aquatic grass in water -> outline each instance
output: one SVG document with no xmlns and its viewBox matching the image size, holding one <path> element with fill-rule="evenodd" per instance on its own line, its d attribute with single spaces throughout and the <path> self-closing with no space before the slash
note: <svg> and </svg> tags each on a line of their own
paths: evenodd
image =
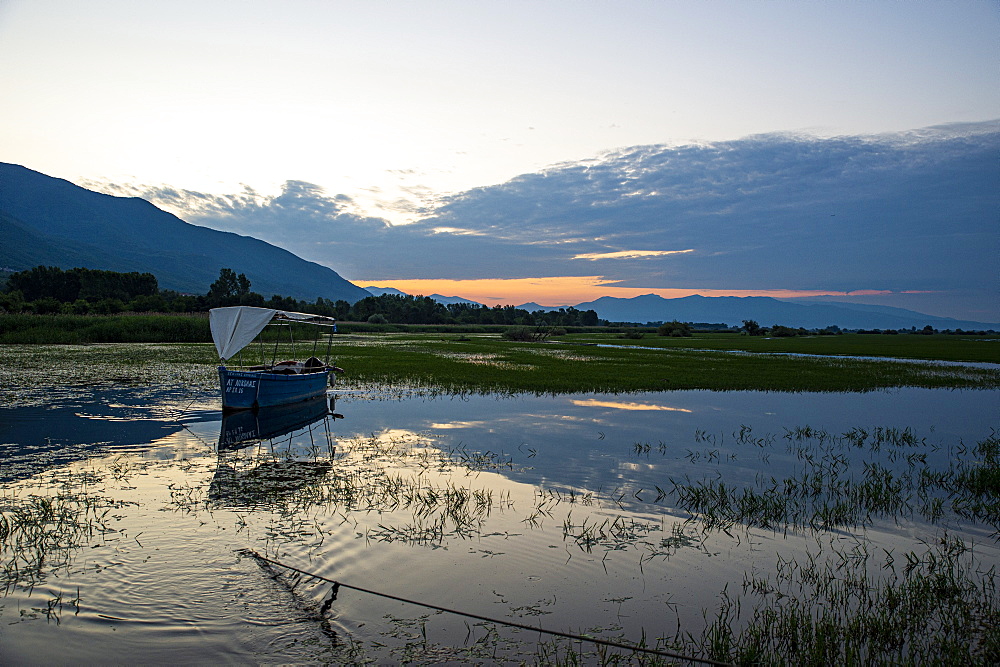
<svg viewBox="0 0 1000 667">
<path fill-rule="evenodd" d="M 29 590 L 44 584 L 53 576 L 69 567 L 77 550 L 108 533 L 113 533 L 111 511 L 123 507 L 122 503 L 95 492 L 92 487 L 102 478 L 93 470 L 76 476 L 53 477 L 42 487 L 34 490 L 24 489 L 20 494 L 0 496 L 0 584 L 5 592 L 17 587 Z"/>
<path fill-rule="evenodd" d="M 832 558 L 810 553 L 803 562 L 793 560 L 780 562 L 773 577 L 746 575 L 742 593 L 753 601 L 749 610 L 743 598 L 724 592 L 717 617 L 699 638 L 690 636 L 673 643 L 713 659 L 739 663 L 792 664 L 995 664 L 1000 658 L 1000 600 L 993 568 L 984 573 L 972 550 L 962 540 L 945 536 L 924 550 L 891 555 L 887 563 L 860 542 L 853 549 L 836 553 Z"/>
<path fill-rule="evenodd" d="M 996 456 L 1000 441 L 995 434 L 968 448 L 961 444 L 944 467 L 935 466 L 933 454 L 941 448 L 904 429 L 855 429 L 838 436 L 801 426 L 785 433 L 786 452 L 802 463 L 798 474 L 779 477 L 758 473 L 752 486 L 730 483 L 717 474 L 700 479 L 671 479 L 669 488 L 657 488 L 656 502 L 673 503 L 696 518 L 707 530 L 727 529 L 740 525 L 784 531 L 803 528 L 825 530 L 870 526 L 878 519 L 900 520 L 919 517 L 935 525 L 952 515 L 991 526 L 1000 536 L 1000 459 Z M 752 448 L 749 452 L 767 461 L 776 440 L 773 435 L 756 438 L 747 426 L 734 435 L 736 444 Z M 723 458 L 738 458 L 739 450 L 714 447 L 703 451 L 688 450 L 688 460 L 719 464 Z M 668 450 L 635 443 L 633 451 L 645 455 L 657 450 L 664 456 Z M 699 431 L 695 439 L 712 442 L 716 440 Z"/>
<path fill-rule="evenodd" d="M 780 449 L 802 464 L 802 474 L 782 479 L 772 493 L 761 493 L 717 476 L 691 488 L 659 489 L 644 501 L 640 490 L 630 494 L 631 499 L 651 503 L 688 502 L 683 493 L 701 489 L 703 506 L 686 521 L 641 520 L 626 512 L 608 517 L 607 508 L 622 506 L 623 491 L 536 490 L 535 505 L 524 515 L 509 498 L 499 503 L 489 491 L 433 480 L 419 470 L 459 474 L 479 468 L 501 470 L 517 464 L 506 454 L 478 453 L 466 447 L 436 452 L 418 437 L 373 438 L 351 443 L 353 453 L 340 460 L 339 468 L 356 466 L 350 474 L 327 479 L 305 503 L 333 503 L 344 517 L 378 511 L 379 522 L 357 533 L 364 540 L 431 547 L 482 536 L 492 509 L 522 514 L 525 531 L 561 515 L 562 540 L 583 554 L 597 554 L 603 563 L 614 553 L 637 552 L 641 564 L 670 559 L 685 548 L 711 553 L 706 544 L 709 534 L 742 526 L 749 539 L 753 525 L 777 530 L 802 529 L 822 535 L 841 526 L 869 525 L 875 516 L 896 520 L 919 515 L 931 524 L 963 514 L 978 523 L 991 515 L 967 510 L 977 501 L 984 504 L 992 493 L 988 475 L 1000 446 L 995 436 L 948 453 L 951 465 L 939 470 L 927 463 L 930 454 L 943 449 L 908 429 L 858 428 L 836 435 L 806 426 L 789 429 L 783 435 L 757 434 L 745 425 L 730 441 L 700 430 L 695 440 L 711 446 L 698 460 L 718 466 L 743 449 L 762 455 Z M 879 664 L 935 660 L 956 664 L 987 664 L 997 657 L 998 603 L 994 570 L 984 568 L 964 541 L 946 536 L 921 551 L 872 550 L 862 536 L 847 551 L 831 538 L 831 549 L 778 561 L 773 576 L 748 571 L 740 595 L 723 588 L 718 609 L 707 609 L 707 626 L 694 634 L 684 630 L 684 620 L 675 635 L 649 638 L 651 646 L 715 660 L 775 664 L 827 664 L 846 661 Z M 638 657 L 627 652 L 564 642 L 538 643 L 535 659 L 584 663 L 629 664 Z M 471 656 L 471 648 L 438 643 L 423 622 L 416 632 L 388 632 L 396 643 L 390 654 L 416 660 L 436 656 Z M 526 653 L 505 631 L 490 641 L 493 659 Z M 940 494 L 945 504 L 934 516 L 911 508 L 911 498 Z M 664 455 L 671 449 L 662 442 L 654 446 L 633 445 L 635 455 Z M 854 470 L 848 452 L 881 456 Z M 355 660 L 380 647 L 353 641 Z M 642 664 L 669 664 L 667 660 L 643 655 Z M 383 474 L 391 468 L 413 470 L 411 474 Z M 584 511 L 578 518 L 574 508 L 594 508 L 598 513 Z M 483 548 L 484 557 L 501 555 Z M 282 532 L 294 533 L 291 522 Z"/>
<path fill-rule="evenodd" d="M 999 443 L 992 435 L 969 444 L 905 428 L 854 428 L 835 433 L 806 426 L 758 432 L 748 424 L 726 433 L 704 429 L 687 438 L 650 430 L 643 436 L 616 437 L 615 427 L 594 422 L 599 454 L 620 465 L 611 478 L 561 476 L 541 462 L 552 452 L 548 438 L 478 441 L 476 436 L 448 438 L 387 427 L 377 435 L 341 437 L 333 454 L 324 449 L 254 450 L 170 464 L 163 509 L 169 523 L 205 532 L 223 548 L 252 545 L 265 552 L 354 577 L 367 574 L 360 562 L 393 553 L 383 564 L 406 563 L 389 588 L 406 585 L 425 597 L 436 597 L 438 585 L 413 573 L 427 554 L 442 553 L 465 576 L 519 570 L 518 561 L 555 562 L 545 576 L 586 576 L 586 586 L 553 587 L 550 579 L 496 592 L 502 616 L 538 618 L 544 624 L 730 660 L 795 663 L 858 655 L 878 663 L 882 644 L 846 635 L 888 628 L 878 640 L 903 648 L 885 652 L 887 661 L 932 660 L 935 651 L 954 663 L 991 661 L 996 549 L 987 518 L 996 514 L 995 471 Z M 390 608 L 391 620 L 348 597 L 328 615 L 349 662 L 443 657 L 518 662 L 549 661 L 657 664 L 658 659 L 576 643 L 538 643 L 538 635 L 476 625 L 466 634 L 438 616 Z M 85 488 L 93 498 L 110 494 L 98 482 L 139 475 L 130 459 L 105 459 L 99 472 L 67 479 L 66 498 Z M 60 590 L 44 572 L 25 611 L 43 621 L 88 591 Z M 682 507 L 669 476 L 683 486 L 717 482 L 714 492 L 725 506 L 694 513 Z M 931 548 L 914 548 L 905 534 L 938 535 L 961 533 L 967 549 L 948 556 L 928 537 Z M 243 490 L 233 496 L 212 498 L 211 479 L 226 466 L 243 475 Z M 710 589 L 675 606 L 672 583 L 687 579 Z M 402 394 L 368 386 L 362 397 L 385 402 L 385 413 Z M 866 600 L 884 614 L 855 627 L 856 607 Z M 589 604 L 608 621 L 574 624 Z M 331 466 L 271 466 L 310 456 Z M 638 590 L 662 593 L 662 598 L 620 603 Z M 942 618 L 970 619 L 968 627 L 936 629 Z M 132 509 L 111 510 L 95 537 L 114 527 L 114 516 Z M 840 547 L 849 531 L 857 533 L 858 549 Z M 910 637 L 919 620 L 928 624 L 927 637 Z M 586 601 L 566 602 L 579 588 L 589 589 Z M 434 424 L 433 402 L 419 409 Z M 342 428 L 356 428 L 347 408 Z M 786 481 L 791 502 L 779 505 Z M 6 510 L 1 533 L 11 534 Z M 60 561 L 46 556 L 42 569 Z M 459 606 L 477 604 L 470 594 Z M 163 354 L 184 354 L 166 345 Z M 57 495 L 52 487 L 35 495 Z"/>
</svg>

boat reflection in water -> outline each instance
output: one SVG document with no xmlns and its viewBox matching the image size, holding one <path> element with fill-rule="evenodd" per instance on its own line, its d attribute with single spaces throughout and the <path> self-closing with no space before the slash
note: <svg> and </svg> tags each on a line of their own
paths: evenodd
<svg viewBox="0 0 1000 667">
<path fill-rule="evenodd" d="M 240 506 L 265 504 L 277 501 L 318 482 L 331 470 L 335 452 L 331 423 L 344 417 L 333 411 L 333 399 L 323 398 L 290 405 L 224 414 L 219 440 L 217 468 L 209 488 L 209 499 L 219 505 Z"/>
</svg>

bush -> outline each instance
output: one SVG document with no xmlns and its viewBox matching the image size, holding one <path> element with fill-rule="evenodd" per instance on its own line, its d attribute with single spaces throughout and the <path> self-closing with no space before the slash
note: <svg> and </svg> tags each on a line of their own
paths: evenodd
<svg viewBox="0 0 1000 667">
<path fill-rule="evenodd" d="M 373 324 L 387 324 L 388 322 L 386 317 L 380 313 L 375 313 L 368 317 L 367 322 Z"/>
<path fill-rule="evenodd" d="M 52 297 L 46 297 L 35 300 L 32 304 L 33 313 L 42 315 L 47 314 L 56 314 L 62 312 L 62 302 Z"/>
<path fill-rule="evenodd" d="M 23 295 L 20 291 L 15 290 L 10 292 L 0 292 L 0 312 L 15 313 L 20 313 L 24 311 L 26 306 Z"/>
<path fill-rule="evenodd" d="M 620 336 L 620 338 L 627 339 L 638 340 L 644 338 L 644 333 L 637 329 L 629 329 Z"/>
<path fill-rule="evenodd" d="M 516 326 L 510 328 L 503 332 L 502 338 L 506 340 L 525 342 L 534 342 L 541 341 L 548 337 L 549 332 L 543 330 L 539 327 L 533 329 L 528 327 L 520 326 Z"/>
<path fill-rule="evenodd" d="M 684 337 L 688 337 L 692 336 L 692 328 L 690 324 L 680 322 L 675 320 L 660 325 L 657 330 L 657 335 L 661 336 Z"/>
<path fill-rule="evenodd" d="M 85 300 L 79 299 L 70 304 L 64 304 L 63 311 L 66 314 L 74 314 L 81 315 L 88 314 L 91 309 L 91 304 Z"/>
<path fill-rule="evenodd" d="M 93 309 L 93 313 L 104 314 L 115 314 L 120 313 L 125 310 L 125 305 L 120 299 L 110 298 L 103 299 L 94 304 Z"/>
</svg>

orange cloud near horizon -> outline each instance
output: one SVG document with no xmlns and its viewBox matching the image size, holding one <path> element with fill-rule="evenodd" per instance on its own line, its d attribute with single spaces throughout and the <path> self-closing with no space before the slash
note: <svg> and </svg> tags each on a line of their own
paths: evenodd
<svg viewBox="0 0 1000 667">
<path fill-rule="evenodd" d="M 766 290 L 675 288 L 640 288 L 615 286 L 619 281 L 597 276 L 567 276 L 557 277 L 502 279 L 390 279 L 352 280 L 356 285 L 394 288 L 411 295 L 438 295 L 460 297 L 488 305 L 518 305 L 531 302 L 548 307 L 558 307 L 592 301 L 602 296 L 628 298 L 653 293 L 665 298 L 677 298 L 694 295 L 709 296 L 763 296 L 779 298 L 800 298 L 824 296 L 855 296 L 889 294 L 888 290 L 862 290 L 850 291 L 774 289 Z"/>
</svg>

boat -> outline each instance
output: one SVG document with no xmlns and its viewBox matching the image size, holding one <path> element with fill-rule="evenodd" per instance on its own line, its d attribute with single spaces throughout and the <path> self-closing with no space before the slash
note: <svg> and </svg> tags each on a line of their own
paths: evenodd
<svg viewBox="0 0 1000 667">
<path fill-rule="evenodd" d="M 210 325 L 213 339 L 220 359 L 219 374 L 223 411 L 255 409 L 297 403 L 325 395 L 327 386 L 334 383 L 335 373 L 344 371 L 329 363 L 332 335 L 336 330 L 336 320 L 330 317 L 273 309 L 245 306 L 217 308 L 210 310 Z M 316 356 L 319 338 L 312 338 L 312 354 L 304 360 L 278 360 L 278 352 L 296 347 L 291 325 L 295 323 L 304 323 L 327 328 L 327 345 L 325 362 Z M 250 366 L 227 364 L 243 350 L 255 340 L 259 342 L 259 363 Z M 288 328 L 289 342 L 283 344 L 276 336 L 272 348 L 269 340 L 266 350 L 261 335 L 268 326 L 282 326 Z"/>
</svg>

